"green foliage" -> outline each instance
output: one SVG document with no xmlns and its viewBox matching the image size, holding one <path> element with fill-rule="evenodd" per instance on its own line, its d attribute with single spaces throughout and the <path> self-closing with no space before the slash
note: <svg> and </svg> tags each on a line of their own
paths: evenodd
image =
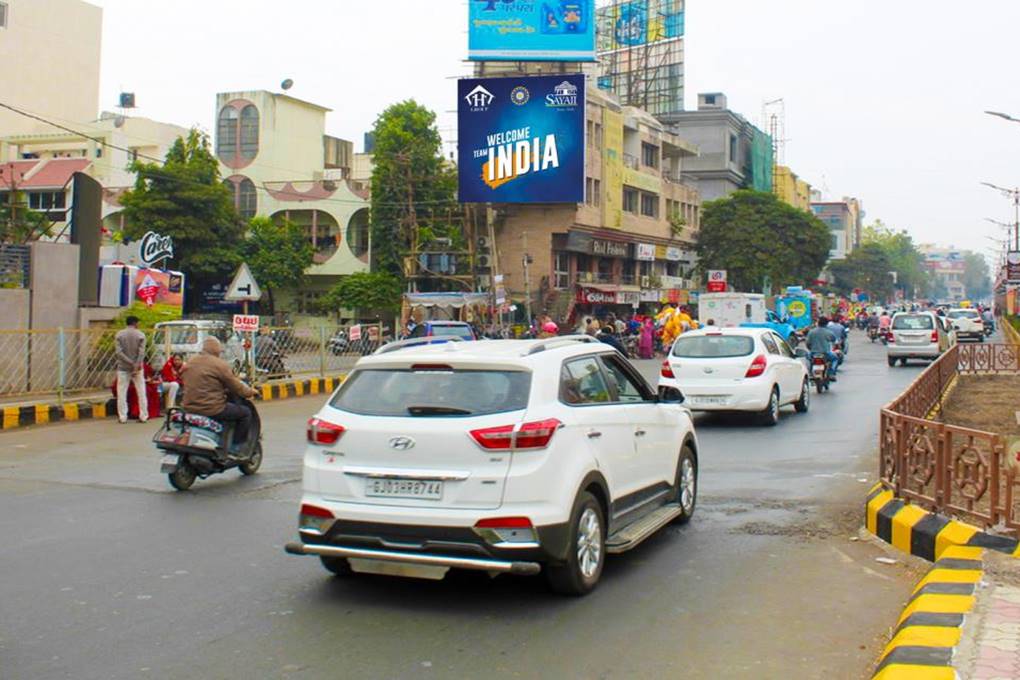
<svg viewBox="0 0 1020 680">
<path fill-rule="evenodd" d="M 270 313 L 275 313 L 273 294 L 274 290 L 299 287 L 304 280 L 306 270 L 313 262 L 314 250 L 302 228 L 286 220 L 278 224 L 265 217 L 256 217 L 250 221 L 248 237 L 242 242 L 240 249 L 242 257 L 249 266 L 254 277 L 261 287 L 267 291 L 270 305 Z"/>
<path fill-rule="evenodd" d="M 742 292 L 760 291 L 767 276 L 774 287 L 810 283 L 815 280 L 827 261 L 831 240 L 829 229 L 813 215 L 788 205 L 770 193 L 741 189 L 728 197 L 704 203 L 698 245 L 701 270 L 726 269 L 731 287 Z"/>
<path fill-rule="evenodd" d="M 230 191 L 221 181 L 217 162 L 209 149 L 208 139 L 195 129 L 185 138 L 178 138 L 167 154 L 164 164 L 134 162 L 131 169 L 138 174 L 135 186 L 121 197 L 127 224 L 125 237 L 138 240 L 149 229 L 173 238 L 175 252 L 174 265 L 187 275 L 188 301 L 195 304 L 198 300 L 195 293 L 211 284 L 225 282 L 240 262 L 239 245 L 243 236 L 244 228 L 235 211 Z"/>
<path fill-rule="evenodd" d="M 990 270 L 984 257 L 975 253 L 966 253 L 965 258 L 965 267 L 963 281 L 968 298 L 975 300 L 987 299 L 991 293 Z"/>
<path fill-rule="evenodd" d="M 895 288 L 905 291 L 907 297 L 931 294 L 934 282 L 924 267 L 924 256 L 918 251 L 908 232 L 894 230 L 879 220 L 864 228 L 863 239 L 864 244 L 872 243 L 881 246 L 888 256 L 891 270 L 897 273 Z"/>
<path fill-rule="evenodd" d="M 6 199 L 0 202 L 0 243 L 19 245 L 23 245 L 44 236 L 51 235 L 53 224 L 47 219 L 45 214 L 29 209 L 26 194 L 20 191 L 14 191 L 7 194 Z"/>
<path fill-rule="evenodd" d="M 437 128 L 435 114 L 411 99 L 388 107 L 376 120 L 373 131 L 375 142 L 371 205 L 371 221 L 373 269 L 387 272 L 398 277 L 403 277 L 403 258 L 411 249 L 413 235 L 423 218 L 443 214 L 457 209 L 456 196 L 456 172 L 441 156 L 441 138 Z M 451 236 L 452 229 L 441 223 L 430 222 L 428 227 L 419 234 L 419 242 L 423 244 L 435 237 Z"/>
<path fill-rule="evenodd" d="M 835 278 L 835 289 L 840 293 L 846 295 L 856 288 L 866 291 L 876 300 L 888 299 L 894 291 L 893 277 L 890 273 L 893 267 L 890 255 L 881 244 L 874 242 L 867 242 L 852 252 L 843 260 L 830 262 L 829 268 Z"/>
<path fill-rule="evenodd" d="M 388 311 L 396 311 L 400 307 L 403 288 L 401 280 L 389 272 L 379 271 L 377 272 L 360 272 L 345 277 L 331 289 L 319 302 L 320 310 L 325 313 L 334 313 L 341 309 Z"/>
</svg>

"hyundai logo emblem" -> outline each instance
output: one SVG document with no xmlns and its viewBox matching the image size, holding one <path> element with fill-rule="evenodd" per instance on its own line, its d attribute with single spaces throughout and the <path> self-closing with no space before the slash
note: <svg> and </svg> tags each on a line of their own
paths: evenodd
<svg viewBox="0 0 1020 680">
<path fill-rule="evenodd" d="M 416 442 L 413 438 L 404 436 L 398 436 L 389 439 L 389 445 L 392 449 L 404 451 L 408 450 L 414 447 Z"/>
</svg>

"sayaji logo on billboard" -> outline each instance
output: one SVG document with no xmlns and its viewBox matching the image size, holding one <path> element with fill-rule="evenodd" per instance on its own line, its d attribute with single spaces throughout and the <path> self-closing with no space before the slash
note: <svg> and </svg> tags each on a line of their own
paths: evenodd
<svg viewBox="0 0 1020 680">
<path fill-rule="evenodd" d="M 517 78 L 466 79 L 459 82 L 462 103 L 458 124 L 458 163 L 460 198 L 462 202 L 547 203 L 578 203 L 583 201 L 584 173 L 584 75 L 529 77 L 525 85 Z M 481 100 L 479 93 L 491 95 L 492 99 Z"/>
</svg>

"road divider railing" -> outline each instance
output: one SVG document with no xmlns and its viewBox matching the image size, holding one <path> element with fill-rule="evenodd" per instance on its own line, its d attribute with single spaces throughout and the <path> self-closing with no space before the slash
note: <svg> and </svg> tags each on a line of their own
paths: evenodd
<svg viewBox="0 0 1020 680">
<path fill-rule="evenodd" d="M 933 363 L 896 399 L 882 409 L 880 420 L 880 481 L 897 499 L 934 512 L 957 517 L 981 527 L 999 526 L 1014 532 L 1020 528 L 1020 498 L 1016 498 L 1017 463 L 1007 458 L 1007 438 L 999 433 L 982 431 L 955 425 L 944 420 L 942 406 L 961 375 L 1012 375 L 1020 377 L 1020 347 L 982 343 L 954 346 Z"/>
</svg>

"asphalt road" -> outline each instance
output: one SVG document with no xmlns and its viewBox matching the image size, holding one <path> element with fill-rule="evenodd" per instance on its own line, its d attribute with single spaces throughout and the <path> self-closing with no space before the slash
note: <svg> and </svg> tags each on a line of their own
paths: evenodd
<svg viewBox="0 0 1020 680">
<path fill-rule="evenodd" d="M 779 426 L 767 430 L 735 417 L 698 417 L 702 451 L 699 508 L 691 525 L 666 530 L 627 555 L 610 558 L 599 590 L 584 599 L 565 599 L 549 594 L 542 579 L 455 575 L 440 583 L 367 577 L 334 580 L 313 559 L 284 555 L 281 545 L 294 538 L 305 420 L 318 408 L 320 396 L 261 405 L 266 427 L 266 459 L 261 474 L 247 479 L 234 472 L 205 481 L 186 494 L 170 491 L 150 443 L 153 427 L 104 421 L 63 424 L 0 436 L 0 679 L 241 678 L 865 678 L 915 579 L 911 566 L 877 564 L 882 549 L 866 541 L 851 541 L 861 523 L 863 494 L 875 477 L 878 408 L 905 387 L 921 367 L 887 368 L 882 347 L 855 333 L 848 365 L 832 392 L 815 398 L 809 415 L 785 409 Z M 646 361 L 641 370 L 653 378 L 659 364 Z"/>
</svg>

